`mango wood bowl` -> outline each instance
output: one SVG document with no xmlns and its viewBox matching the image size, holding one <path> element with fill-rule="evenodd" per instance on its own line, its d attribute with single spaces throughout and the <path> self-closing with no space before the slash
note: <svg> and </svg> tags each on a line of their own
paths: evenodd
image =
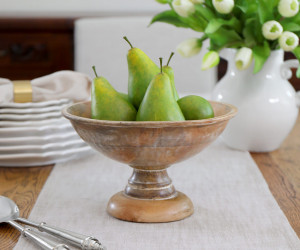
<svg viewBox="0 0 300 250">
<path fill-rule="evenodd" d="M 128 164 L 133 169 L 133 173 L 129 180 L 127 185 L 123 191 L 116 194 L 111 197 L 108 203 L 107 210 L 110 215 L 122 220 L 138 222 L 166 222 L 180 220 L 189 216 L 193 213 L 193 205 L 190 199 L 184 194 L 175 189 L 169 176 L 166 169 L 173 164 L 184 160 L 198 153 L 216 139 L 224 129 L 231 118 L 235 116 L 237 110 L 234 106 L 218 102 L 211 102 L 215 113 L 215 117 L 210 119 L 173 122 L 169 121 L 161 122 L 111 121 L 99 120 L 91 119 L 91 109 L 90 102 L 74 104 L 65 108 L 62 113 L 70 121 L 80 137 L 96 150 L 117 161 Z"/>
</svg>

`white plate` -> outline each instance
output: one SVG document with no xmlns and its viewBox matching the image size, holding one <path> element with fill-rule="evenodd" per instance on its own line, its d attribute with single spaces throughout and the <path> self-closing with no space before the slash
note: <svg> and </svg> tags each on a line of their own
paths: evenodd
<svg viewBox="0 0 300 250">
<path fill-rule="evenodd" d="M 55 151 L 51 151 L 44 153 L 30 153 L 16 154 L 4 155 L 0 155 L 0 166 L 13 167 L 21 167 L 36 166 L 47 165 L 60 162 L 69 160 L 84 156 L 85 155 L 92 151 L 91 147 L 87 146 L 77 148 L 64 150 Z"/>
<path fill-rule="evenodd" d="M 53 100 L 40 102 L 22 103 L 0 103 L 0 108 L 39 108 L 43 107 L 56 105 L 67 104 L 71 102 L 71 100 L 67 99 L 61 99 L 59 100 Z"/>
<path fill-rule="evenodd" d="M 12 138 L 19 137 L 38 136 L 42 136 L 51 135 L 59 133 L 66 133 L 70 132 L 74 130 L 71 124 L 66 122 L 65 123 L 55 124 L 37 127 L 18 127 L 4 128 L 0 128 L 0 138 Z"/>
<path fill-rule="evenodd" d="M 0 127 L 35 127 L 47 125 L 56 124 L 60 124 L 64 123 L 69 122 L 66 118 L 62 117 L 58 118 L 52 118 L 43 120 L 25 121 L 0 121 Z"/>
<path fill-rule="evenodd" d="M 70 122 L 65 122 L 65 123 L 58 125 L 49 125 L 37 127 L 20 127 L 4 128 L 0 128 L 0 138 L 8 138 L 21 137 L 36 136 L 40 136 L 49 135 L 57 133 L 66 133 L 74 130 Z"/>
<path fill-rule="evenodd" d="M 11 154 L 30 153 L 45 153 L 48 151 L 66 150 L 67 149 L 77 148 L 86 145 L 86 144 L 83 140 L 79 139 L 74 139 L 76 140 L 71 140 L 62 142 L 54 143 L 50 143 L 42 145 L 22 145 L 4 146 L 0 146 L 0 155 L 7 154 L 7 155 Z"/>
<path fill-rule="evenodd" d="M 71 140 L 80 138 L 76 132 L 71 130 L 70 132 L 66 133 L 60 133 L 43 136 L 37 136 L 19 137 L 1 138 L 0 136 L 0 145 L 2 146 L 17 145 L 44 145 L 49 143 L 62 142 L 67 140 Z"/>
<path fill-rule="evenodd" d="M 68 105 L 68 103 L 63 103 L 63 104 L 51 106 L 49 106 L 38 108 L 0 108 L 0 114 L 29 114 L 44 113 L 56 111 L 61 111 L 64 107 Z"/>
<path fill-rule="evenodd" d="M 34 120 L 38 120 L 50 118 L 55 118 L 62 117 L 61 111 L 53 111 L 55 112 L 50 112 L 39 114 L 0 114 L 0 120 L 8 120 L 13 121 L 20 120 L 18 121 Z"/>
</svg>

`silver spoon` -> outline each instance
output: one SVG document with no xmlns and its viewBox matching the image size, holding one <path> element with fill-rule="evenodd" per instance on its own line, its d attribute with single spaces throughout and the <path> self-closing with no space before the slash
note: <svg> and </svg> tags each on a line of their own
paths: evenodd
<svg viewBox="0 0 300 250">
<path fill-rule="evenodd" d="M 91 236 L 87 236 L 61 229 L 55 227 L 49 226 L 44 222 L 40 223 L 33 222 L 23 218 L 19 218 L 19 213 L 17 213 L 12 220 L 16 220 L 27 225 L 29 225 L 38 228 L 39 231 L 48 233 L 59 238 L 66 240 L 74 245 L 75 245 L 85 250 L 104 250 L 105 248 L 97 239 Z M 18 210 L 17 206 L 13 201 L 6 197 L 2 196 L 0 196 L 0 211 L 1 209 L 1 204 L 3 203 L 7 203 L 11 204 L 11 206 Z"/>
<path fill-rule="evenodd" d="M 66 245 L 62 244 L 57 244 L 43 238 L 35 232 L 28 228 L 25 228 L 12 220 L 15 220 L 19 215 L 19 210 L 15 203 L 11 200 L 5 197 L 1 196 L 0 197 L 0 223 L 6 222 L 7 223 L 11 225 L 21 232 L 21 235 L 30 239 L 38 245 L 43 249 L 50 250 L 65 250 L 70 248 Z"/>
</svg>

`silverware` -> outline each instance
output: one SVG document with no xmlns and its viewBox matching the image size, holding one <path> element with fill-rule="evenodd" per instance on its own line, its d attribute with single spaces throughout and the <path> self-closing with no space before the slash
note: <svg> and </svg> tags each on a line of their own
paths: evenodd
<svg viewBox="0 0 300 250">
<path fill-rule="evenodd" d="M 18 218 L 14 219 L 16 220 L 30 226 L 32 226 L 36 228 L 40 231 L 42 232 L 46 232 L 54 236 L 58 237 L 67 241 L 85 250 L 103 250 L 104 248 L 100 242 L 95 238 L 91 236 L 88 236 L 80 234 L 63 229 L 51 226 L 48 226 L 45 222 L 39 223 L 34 222 L 23 218 Z"/>
<path fill-rule="evenodd" d="M 38 245 L 43 249 L 48 250 L 66 250 L 70 248 L 67 245 L 63 244 L 57 244 L 49 240 L 42 237 L 37 233 L 28 228 L 25 228 L 14 221 L 19 215 L 19 210 L 15 203 L 11 200 L 5 197 L 1 196 L 0 197 L 0 223 L 6 222 L 7 223 L 14 227 L 21 232 L 21 235 L 30 239 Z"/>
<path fill-rule="evenodd" d="M 41 232 L 45 232 L 59 238 L 67 241 L 72 244 L 85 250 L 104 250 L 105 248 L 97 239 L 93 237 L 80 234 L 63 229 L 57 228 L 58 227 L 48 226 L 45 222 L 39 223 L 34 222 L 23 218 L 19 218 L 19 210 L 17 206 L 13 201 L 6 197 L 0 195 L 0 211 L 4 208 L 8 208 L 12 211 L 14 211 L 13 216 L 14 217 L 10 217 L 9 222 L 14 220 L 36 228 Z M 12 223 L 17 224 L 16 221 Z M 27 229 L 24 230 L 28 233 Z M 48 248 L 51 249 L 53 248 Z M 64 248 L 59 248 L 62 249 Z"/>
</svg>

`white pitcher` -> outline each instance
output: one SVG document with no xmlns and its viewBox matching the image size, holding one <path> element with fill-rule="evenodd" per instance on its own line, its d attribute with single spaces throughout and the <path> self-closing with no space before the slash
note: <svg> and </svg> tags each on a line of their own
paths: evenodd
<svg viewBox="0 0 300 250">
<path fill-rule="evenodd" d="M 228 61 L 228 68 L 225 76 L 219 82 L 214 89 L 212 98 L 215 100 L 235 105 L 238 109 L 238 115 L 230 121 L 227 127 L 221 136 L 226 144 L 232 148 L 254 152 L 268 152 L 277 149 L 293 128 L 297 119 L 299 108 L 299 93 L 297 94 L 291 84 L 287 81 L 292 75 L 290 68 L 299 66 L 298 60 L 293 60 L 283 61 L 284 52 L 280 50 L 273 51 L 260 72 L 253 74 L 254 63 L 247 70 L 237 70 L 234 60 L 236 49 L 225 49 L 221 51 L 220 56 Z"/>
</svg>

